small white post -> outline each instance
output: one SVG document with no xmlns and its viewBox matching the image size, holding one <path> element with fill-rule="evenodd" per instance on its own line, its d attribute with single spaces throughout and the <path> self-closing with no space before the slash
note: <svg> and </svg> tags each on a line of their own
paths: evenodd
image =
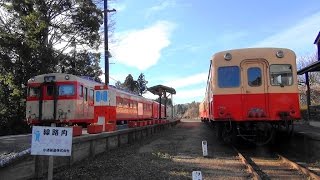
<svg viewBox="0 0 320 180">
<path fill-rule="evenodd" d="M 53 176 L 53 160 L 54 162 L 53 157 L 52 155 L 49 156 L 48 169 L 48 180 L 52 180 Z M 56 127 L 56 124 L 55 123 L 51 123 L 51 127 Z"/>
<path fill-rule="evenodd" d="M 207 143 L 207 141 L 205 140 L 203 141 L 202 142 L 202 147 L 203 155 L 204 157 L 208 156 Z"/>
<path fill-rule="evenodd" d="M 202 175 L 201 171 L 193 171 L 192 174 L 192 180 L 202 180 Z"/>
</svg>

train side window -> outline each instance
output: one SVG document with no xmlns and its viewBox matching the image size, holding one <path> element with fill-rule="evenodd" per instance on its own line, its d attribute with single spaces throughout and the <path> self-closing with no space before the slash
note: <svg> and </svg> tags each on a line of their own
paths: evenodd
<svg viewBox="0 0 320 180">
<path fill-rule="evenodd" d="M 126 107 L 126 99 L 122 99 L 122 107 Z"/>
<path fill-rule="evenodd" d="M 48 85 L 47 87 L 47 91 L 46 95 L 49 96 L 53 96 L 54 92 L 54 86 L 52 85 Z"/>
<path fill-rule="evenodd" d="M 248 85 L 252 87 L 254 87 L 261 86 L 262 80 L 261 69 L 257 67 L 252 67 L 247 70 Z"/>
<path fill-rule="evenodd" d="M 100 91 L 96 91 L 96 102 L 100 102 L 101 100 L 101 95 Z"/>
<path fill-rule="evenodd" d="M 103 91 L 102 94 L 102 98 L 104 102 L 107 102 L 108 98 L 108 94 L 107 91 Z"/>
<path fill-rule="evenodd" d="M 39 97 L 40 93 L 40 88 L 38 87 L 29 87 L 28 90 L 28 96 L 31 97 Z"/>
<path fill-rule="evenodd" d="M 289 64 L 274 64 L 270 66 L 270 75 L 271 85 L 276 86 L 289 86 L 293 84 L 292 66 Z"/>
<path fill-rule="evenodd" d="M 63 96 L 74 95 L 74 85 L 70 85 L 70 84 L 68 85 L 60 85 L 58 88 L 58 90 L 59 96 Z"/>
<path fill-rule="evenodd" d="M 117 105 L 120 107 L 122 107 L 122 103 L 123 99 L 119 97 L 118 99 L 117 97 Z"/>
<path fill-rule="evenodd" d="M 88 89 L 89 88 L 85 87 L 84 95 L 85 99 L 86 102 L 88 99 Z"/>
<path fill-rule="evenodd" d="M 126 104 L 129 109 L 130 107 L 130 101 L 128 100 L 126 100 Z"/>
<path fill-rule="evenodd" d="M 133 103 L 133 108 L 137 108 L 137 102 L 135 101 L 131 102 Z"/>
<path fill-rule="evenodd" d="M 240 70 L 238 66 L 227 66 L 223 67 L 219 67 L 218 70 L 218 86 L 221 88 L 228 88 L 239 87 L 240 83 Z"/>
<path fill-rule="evenodd" d="M 79 96 L 82 97 L 83 97 L 83 85 L 80 85 L 78 91 Z"/>
<path fill-rule="evenodd" d="M 128 100 L 126 99 L 123 100 L 124 107 L 128 108 Z"/>
<path fill-rule="evenodd" d="M 95 90 L 91 89 L 89 91 L 89 99 L 92 100 L 94 99 L 94 91 Z"/>
</svg>

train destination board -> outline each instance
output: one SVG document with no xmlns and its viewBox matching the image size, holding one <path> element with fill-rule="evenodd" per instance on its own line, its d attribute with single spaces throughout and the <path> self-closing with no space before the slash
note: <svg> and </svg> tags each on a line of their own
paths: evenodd
<svg viewBox="0 0 320 180">
<path fill-rule="evenodd" d="M 58 127 L 35 126 L 34 127 L 33 125 L 32 132 L 32 133 L 31 155 L 41 155 L 62 156 L 71 156 L 72 140 L 72 128 Z"/>
</svg>

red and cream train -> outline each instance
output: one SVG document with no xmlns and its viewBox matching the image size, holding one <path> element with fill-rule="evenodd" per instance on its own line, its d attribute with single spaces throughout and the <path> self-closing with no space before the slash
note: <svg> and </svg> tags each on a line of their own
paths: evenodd
<svg viewBox="0 0 320 180">
<path fill-rule="evenodd" d="M 225 51 L 214 54 L 210 66 L 206 91 L 204 100 L 200 103 L 199 110 L 200 117 L 202 121 L 208 121 L 217 126 L 219 138 L 229 139 L 236 136 L 240 136 L 248 140 L 263 144 L 270 142 L 276 129 L 281 127 L 285 127 L 289 130 L 293 125 L 293 121 L 300 119 L 299 95 L 298 90 L 296 59 L 295 53 L 289 49 L 277 48 L 249 48 L 245 49 L 241 49 Z"/>
<path fill-rule="evenodd" d="M 36 76 L 28 80 L 28 88 L 26 108 L 26 119 L 29 124 L 49 124 L 53 122 L 65 124 L 80 124 L 85 125 L 98 122 L 99 117 L 94 117 L 95 111 L 100 109 L 93 106 L 105 105 L 105 115 L 107 121 L 116 121 L 117 124 L 130 121 L 154 119 L 164 118 L 165 116 L 164 105 L 161 105 L 161 116 L 159 116 L 160 104 L 152 100 L 120 90 L 111 85 L 107 86 L 91 80 L 90 79 L 69 74 L 57 73 L 50 73 Z"/>
</svg>

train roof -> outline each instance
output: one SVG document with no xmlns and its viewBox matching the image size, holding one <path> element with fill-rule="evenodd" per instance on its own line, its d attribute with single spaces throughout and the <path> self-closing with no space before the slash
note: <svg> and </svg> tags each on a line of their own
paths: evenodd
<svg viewBox="0 0 320 180">
<path fill-rule="evenodd" d="M 98 85 L 103 84 L 93 80 L 93 78 L 89 78 L 85 76 L 78 76 L 70 74 L 64 73 L 47 73 L 49 74 L 44 74 L 38 75 L 33 77 L 28 80 L 28 83 L 38 83 L 56 81 L 78 81 L 90 83 L 94 85 Z"/>
<path fill-rule="evenodd" d="M 70 74 L 64 73 L 47 73 L 49 74 L 44 74 L 38 75 L 33 77 L 28 80 L 28 83 L 40 83 L 45 82 L 46 77 L 47 78 L 46 82 L 54 80 L 55 81 L 67 81 L 66 77 L 67 75 L 69 79 L 67 80 L 72 81 L 80 81 L 89 83 L 94 85 L 96 86 L 103 85 L 105 84 L 95 81 L 92 77 L 86 76 L 78 76 Z M 108 87 L 124 94 L 132 96 L 138 98 L 145 98 L 143 99 L 153 101 L 150 99 L 148 99 L 144 97 L 127 90 L 124 89 L 120 89 L 112 85 L 108 85 Z"/>
<path fill-rule="evenodd" d="M 132 96 L 138 98 L 144 98 L 142 99 L 153 101 L 152 99 L 149 99 L 134 93 L 128 90 L 116 88 L 115 86 L 111 85 L 108 86 L 110 87 L 108 88 L 113 89 L 124 94 Z"/>
<path fill-rule="evenodd" d="M 296 58 L 295 52 L 291 50 L 286 48 L 278 48 L 266 47 L 264 48 L 251 48 L 235 49 L 223 51 L 215 53 L 212 57 L 212 60 L 219 59 L 225 59 L 225 57 L 228 53 L 231 55 L 231 59 L 232 58 L 236 57 L 236 59 L 241 60 L 246 59 L 265 58 L 270 58 L 272 57 L 277 58 L 278 54 L 282 52 L 283 57 L 288 57 L 288 56 L 295 60 Z"/>
</svg>

